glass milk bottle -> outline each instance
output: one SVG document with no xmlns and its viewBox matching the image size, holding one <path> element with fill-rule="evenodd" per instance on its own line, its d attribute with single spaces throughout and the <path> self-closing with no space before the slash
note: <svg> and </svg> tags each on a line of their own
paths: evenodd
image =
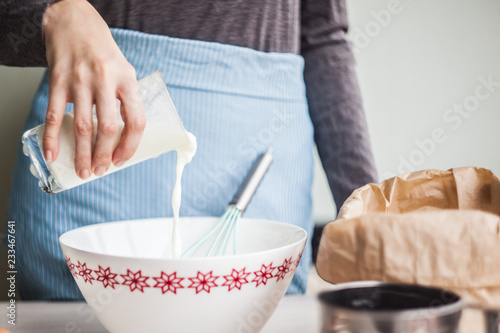
<svg viewBox="0 0 500 333">
<path fill-rule="evenodd" d="M 120 167 L 115 167 L 112 163 L 108 170 L 103 176 L 110 174 L 119 170 L 189 144 L 196 140 L 194 136 L 186 131 L 169 94 L 161 74 L 158 71 L 138 81 L 139 90 L 144 106 L 146 121 L 146 126 L 138 148 L 133 157 Z M 44 191 L 51 194 L 61 192 L 99 178 L 94 175 L 85 180 L 81 179 L 76 173 L 74 163 L 75 154 L 74 119 L 73 111 L 65 113 L 59 137 L 59 154 L 55 162 L 47 163 L 43 155 L 43 139 L 45 128 L 45 123 L 25 132 L 22 138 L 24 152 L 31 160 L 31 173 L 39 179 L 39 187 Z M 115 141 L 118 143 L 124 124 L 117 109 L 117 116 L 120 128 Z M 97 131 L 97 120 L 94 111 L 94 141 Z"/>
</svg>

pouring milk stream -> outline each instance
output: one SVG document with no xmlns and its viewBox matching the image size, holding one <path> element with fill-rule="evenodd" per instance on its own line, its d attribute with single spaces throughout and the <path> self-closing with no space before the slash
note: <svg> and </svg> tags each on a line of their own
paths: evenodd
<svg viewBox="0 0 500 333">
<path fill-rule="evenodd" d="M 172 258 L 180 257 L 182 246 L 178 225 L 181 200 L 181 179 L 184 167 L 192 160 L 197 148 L 196 139 L 193 134 L 186 131 L 171 99 L 160 72 L 156 72 L 138 81 L 139 91 L 144 105 L 146 120 L 146 126 L 136 153 L 121 167 L 111 166 L 103 176 L 107 175 L 127 167 L 173 150 L 177 151 L 176 179 L 172 197 L 173 220 L 172 241 Z M 74 116 L 73 111 L 64 114 L 60 135 L 59 157 L 53 163 L 47 163 L 43 155 L 43 137 L 45 129 L 45 123 L 28 131 L 23 135 L 24 153 L 30 157 L 32 163 L 30 170 L 39 180 L 39 185 L 42 190 L 48 193 L 54 194 L 80 185 L 98 178 L 95 174 L 85 180 L 79 178 L 76 173 L 74 164 L 75 152 L 74 123 Z M 115 138 L 115 148 L 119 141 L 124 124 L 119 115 L 117 107 L 117 118 L 119 122 L 119 130 Z M 97 131 L 97 120 L 94 112 L 94 143 Z"/>
</svg>

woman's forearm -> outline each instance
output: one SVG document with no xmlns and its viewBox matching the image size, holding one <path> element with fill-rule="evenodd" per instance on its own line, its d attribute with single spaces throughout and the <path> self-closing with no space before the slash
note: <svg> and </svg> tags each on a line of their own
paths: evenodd
<svg viewBox="0 0 500 333">
<path fill-rule="evenodd" d="M 377 181 L 377 175 L 369 138 L 362 100 L 354 67 L 354 59 L 350 45 L 346 38 L 347 24 L 347 17 L 344 0 L 306 0 L 302 9 L 302 54 L 305 60 L 305 71 L 304 75 L 311 118 L 314 126 L 316 144 L 338 209 L 353 190 L 367 183 Z"/>
</svg>

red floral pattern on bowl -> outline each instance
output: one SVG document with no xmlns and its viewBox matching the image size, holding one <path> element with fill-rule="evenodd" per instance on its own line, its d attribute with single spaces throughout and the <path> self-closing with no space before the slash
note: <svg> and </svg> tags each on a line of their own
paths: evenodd
<svg viewBox="0 0 500 333">
<path fill-rule="evenodd" d="M 252 271 L 247 272 L 247 268 L 234 268 L 227 274 L 214 275 L 212 270 L 205 272 L 198 271 L 196 276 L 179 276 L 176 271 L 172 272 L 159 271 L 157 275 L 151 276 L 143 275 L 142 270 L 133 270 L 127 269 L 126 275 L 111 271 L 110 267 L 105 268 L 100 265 L 94 269 L 88 267 L 87 263 L 77 260 L 75 264 L 70 257 L 65 256 L 66 262 L 75 280 L 81 278 L 84 283 L 94 284 L 96 282 L 102 283 L 103 287 L 115 289 L 115 285 L 123 285 L 129 287 L 130 292 L 144 292 L 144 288 L 155 288 L 163 294 L 171 293 L 176 294 L 179 289 L 194 290 L 197 294 L 203 292 L 210 293 L 212 288 L 220 288 L 227 287 L 227 291 L 240 290 L 245 285 L 251 285 L 257 287 L 264 285 L 273 280 L 277 282 L 284 279 L 289 275 L 293 276 L 299 264 L 302 255 L 302 251 L 294 260 L 292 257 L 284 259 L 281 265 L 275 266 L 273 262 L 262 264 L 260 270 Z"/>
</svg>

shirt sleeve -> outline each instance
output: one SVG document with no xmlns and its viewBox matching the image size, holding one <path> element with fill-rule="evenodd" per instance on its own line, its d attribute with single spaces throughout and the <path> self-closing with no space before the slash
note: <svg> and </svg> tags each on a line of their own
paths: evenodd
<svg viewBox="0 0 500 333">
<path fill-rule="evenodd" d="M 46 57 L 42 23 L 45 12 L 49 5 L 58 0 L 2 0 L 0 3 L 0 64 L 3 65 L 25 67 L 33 67 L 37 66 L 46 67 L 47 63 Z"/>
<path fill-rule="evenodd" d="M 302 0 L 301 15 L 301 53 L 305 60 L 304 76 L 311 119 L 314 125 L 316 145 L 338 210 L 354 189 L 371 182 L 377 182 L 377 173 L 374 161 L 360 92 L 354 66 L 354 58 L 349 41 L 345 38 L 348 27 L 345 0 Z"/>
</svg>

